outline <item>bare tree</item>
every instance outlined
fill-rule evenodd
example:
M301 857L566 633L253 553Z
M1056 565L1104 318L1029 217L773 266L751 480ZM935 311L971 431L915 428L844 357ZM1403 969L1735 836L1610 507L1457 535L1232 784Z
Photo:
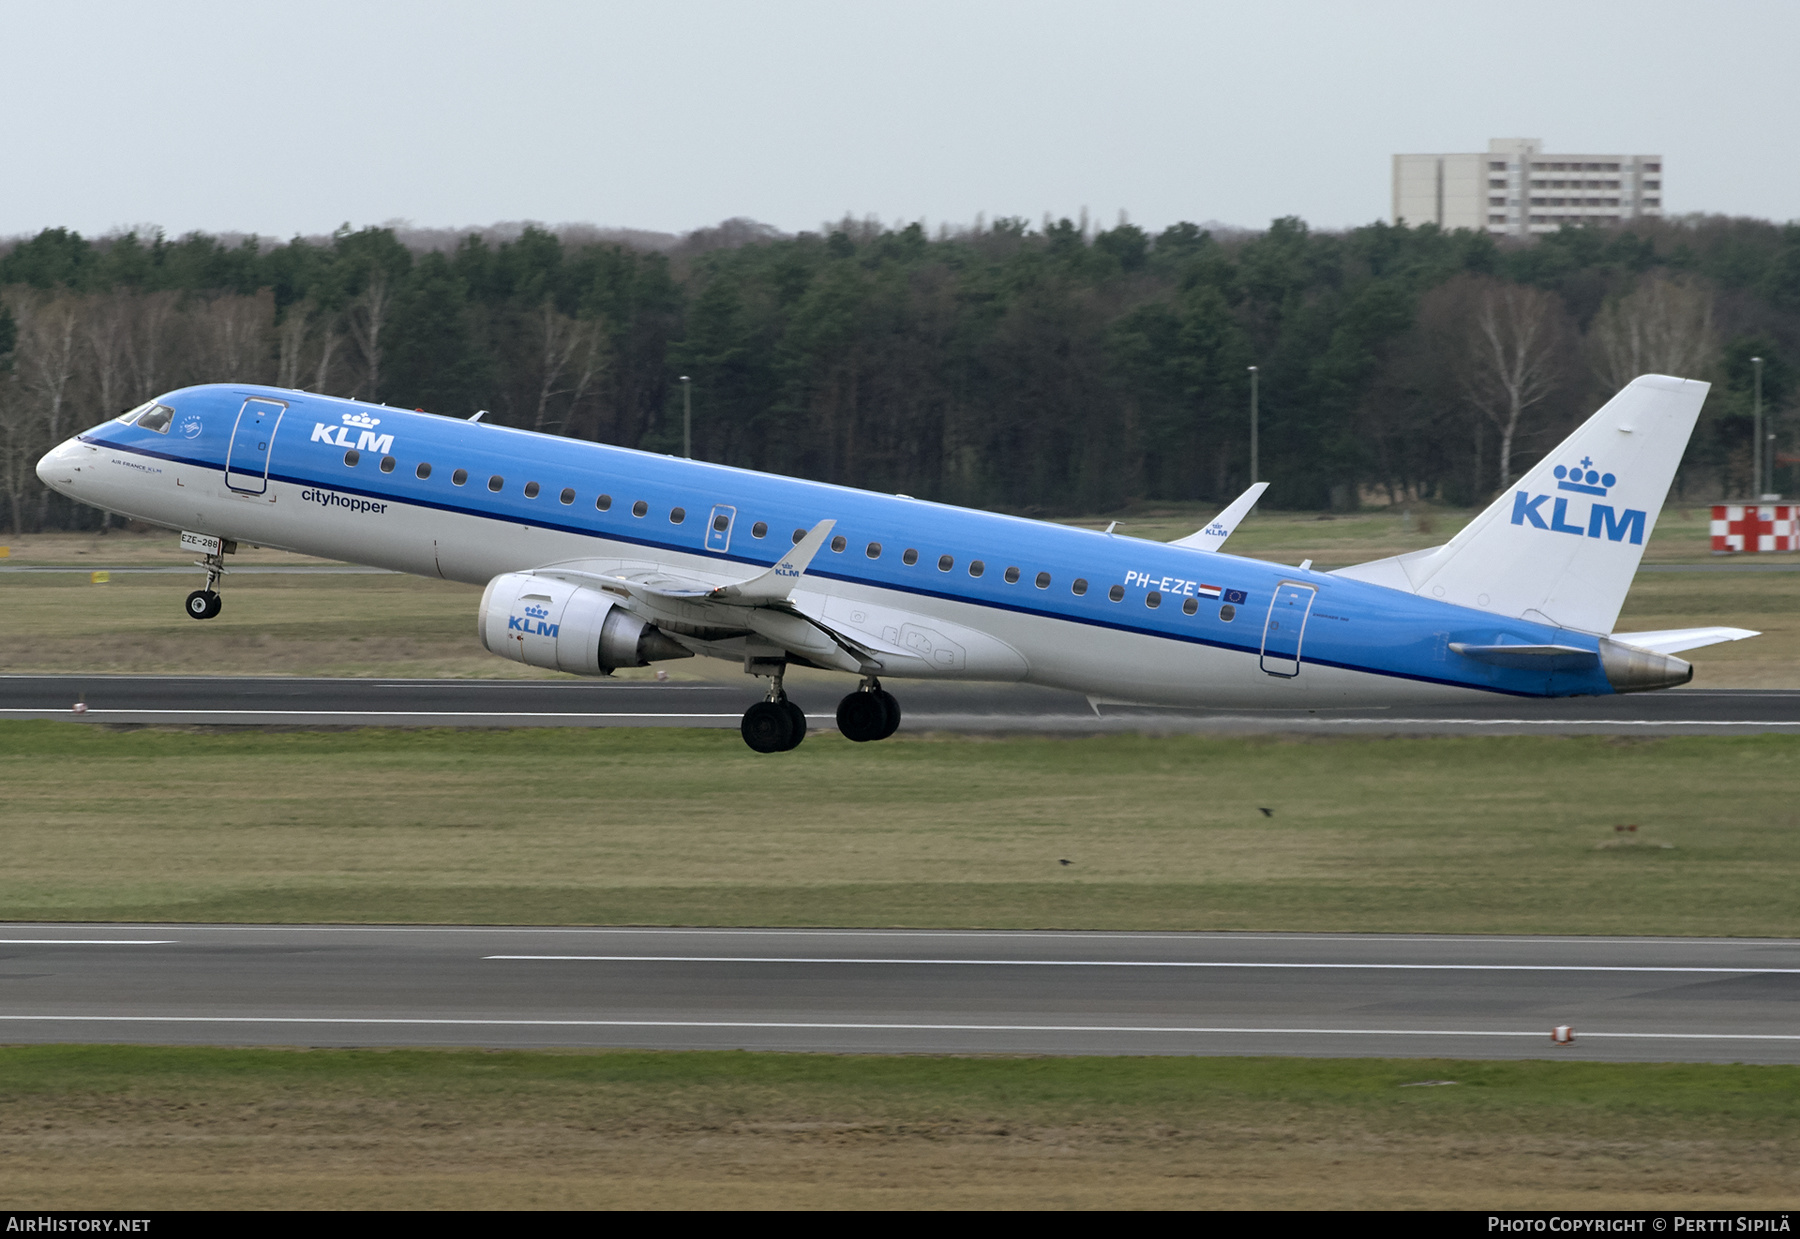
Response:
M132 313L131 292L120 290L89 299L82 314L81 329L100 413L107 416L123 411L128 399L130 337Z
M1460 385L1465 401L1498 431L1497 476L1502 490L1515 478L1512 463L1516 445L1526 414L1555 395L1564 383L1571 330L1560 298L1542 289L1478 277L1466 277L1445 286L1445 294L1460 303L1452 330L1460 339Z
M22 381L16 375L0 374L0 491L6 500L11 531L16 534L24 531L24 511L29 496L42 492L35 475L35 461L42 454L43 444L39 434L40 424L36 409L24 389Z
M8 303L18 327L16 363L26 408L16 414L17 427L10 432L28 456L65 438L65 426L79 362L79 307L76 298L66 292L37 297L22 289L13 291ZM39 495L37 520L40 527L47 519L51 492L44 488Z
M351 336L361 353L364 364L364 375L351 394L359 396L366 392L369 399L375 399L379 391L382 354L381 335L392 312L394 293L386 272L378 268L371 271L368 282L362 293L350 306L347 321Z
M189 315L194 344L192 361L195 380L203 382L237 382L260 381L264 378L274 314L273 294L266 288L253 295L222 294L196 306Z
M174 292L152 292L139 295L131 300L133 327L128 336L127 364L132 376L132 396L139 401L161 394L166 377L167 355L175 322L178 299Z
M564 396L569 397L561 417L554 422L555 433L565 433L573 412L607 368L607 344L602 322L572 318L556 310L552 301L546 298L535 320L539 344L540 376L533 423L533 429L545 430L552 402Z
M1704 373L1718 356L1718 340L1714 325L1714 295L1710 288L1688 277L1672 277L1659 272L1644 276L1630 292L1607 303L1596 317L1588 337L1589 353L1595 371L1610 393L1618 390L1643 373L1657 373L1680 377Z

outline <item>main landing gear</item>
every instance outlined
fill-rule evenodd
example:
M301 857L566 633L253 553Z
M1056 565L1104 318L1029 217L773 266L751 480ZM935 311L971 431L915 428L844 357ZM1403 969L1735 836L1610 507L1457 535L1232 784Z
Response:
M852 742L865 742L886 739L896 732L901 720L901 709L896 699L880 687L878 680L872 676L865 679L859 689L843 698L837 707L836 720L840 732Z
M740 730L746 744L756 752L768 753L789 751L798 746L806 735L807 723L803 710L788 700L783 687L784 662L767 663L768 670L755 670L753 674L768 674L771 682L766 699L750 707L744 715Z
M783 685L784 662L759 660L750 665L751 674L768 675L771 681L766 699L750 707L743 716L740 731L747 745L759 753L785 752L797 748L807 733L807 720L800 708L787 699ZM884 739L896 732L901 720L901 708L893 696L880 688L879 681L872 676L865 679L857 691L846 696L838 706L836 719L840 732L852 741L863 742Z

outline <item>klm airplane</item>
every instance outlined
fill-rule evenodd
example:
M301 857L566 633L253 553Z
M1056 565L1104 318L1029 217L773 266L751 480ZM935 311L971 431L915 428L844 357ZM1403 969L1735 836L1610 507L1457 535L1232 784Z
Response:
M1163 544L658 455L284 389L224 384L179 389L60 444L36 468L45 484L81 502L180 531L207 579L185 602L196 620L220 615L225 558L241 545L270 547L484 586L476 628L488 651L525 664L588 676L698 655L728 660L769 681L765 698L745 711L741 734L757 752L789 751L803 740L807 721L782 690L785 668L797 665L840 671L860 681L836 709L839 730L853 741L883 740L898 728L902 711L882 680L940 679L1026 682L1082 692L1096 702L1198 707L1311 708L1603 695L1683 685L1693 673L1677 652L1758 634L1733 627L1615 634L1613 627L1709 387L1702 382L1650 375L1636 379L1445 545L1325 573L1234 556L1219 549L1263 491L1257 485L1196 535Z

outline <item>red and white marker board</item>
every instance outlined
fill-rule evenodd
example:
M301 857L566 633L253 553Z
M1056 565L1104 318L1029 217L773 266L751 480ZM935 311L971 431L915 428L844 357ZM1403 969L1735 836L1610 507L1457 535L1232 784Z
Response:
M1712 551L1749 553L1800 550L1800 505L1787 504L1771 505L1719 504L1713 506L1710 530Z

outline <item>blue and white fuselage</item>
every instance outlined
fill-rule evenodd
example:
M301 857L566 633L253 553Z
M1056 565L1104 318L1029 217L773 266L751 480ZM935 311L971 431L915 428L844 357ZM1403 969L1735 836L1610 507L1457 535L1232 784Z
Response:
M239 385L189 387L74 437L43 458L38 473L53 488L93 506L197 534L490 587L480 630L490 650L590 674L641 660L556 650L563 629L595 639L609 611L630 612L642 657L704 655L740 660L759 673L792 661L876 677L1022 681L1081 692L1097 699L1173 706L1291 708L1610 693L1686 680L1668 633L1641 645L1608 636L1706 385L1648 378L1631 386L1447 546L1335 574L296 391ZM1638 473L1631 495L1615 476L1606 518L1571 512L1549 476L1556 461L1605 455L1615 474Z

